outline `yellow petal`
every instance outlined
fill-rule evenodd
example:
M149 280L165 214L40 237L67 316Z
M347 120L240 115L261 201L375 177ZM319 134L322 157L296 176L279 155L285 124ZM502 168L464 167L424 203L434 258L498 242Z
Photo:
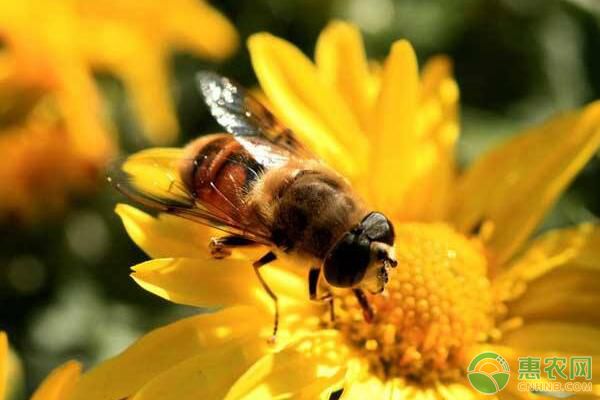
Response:
M248 41L248 45L254 70L263 90L274 107L276 113L299 137L304 143L326 162L351 179L357 178L366 166L368 144L352 112L348 109L339 93L325 83L310 60L291 44L266 33L260 33L251 36Z
M208 245L211 238L223 236L223 232L184 219L166 214L161 214L156 218L134 207L124 204L118 204L115 211L121 219L127 232L133 241L152 258L171 257L178 257L201 258L210 256Z
M460 178L455 199L451 219L461 231L468 232L487 220L495 227L487 245L498 264L503 264L518 250L566 186L597 150L600 143L600 102L595 102L578 112L573 112L553 119L540 126L531 129L510 140L504 145L484 155Z
M459 99L459 95L458 88L452 77L452 62L448 57L441 55L437 55L427 60L421 73L420 92L421 103L426 103L430 100L437 99L442 103L441 105L449 108L456 107Z
M206 258L210 256L209 243L211 239L226 235L223 231L179 217L162 213L154 217L134 207L124 204L118 204L115 211L121 218L127 232L133 241L152 258L172 257L197 258ZM230 258L250 260L256 260L268 251L265 246L254 246L247 248L234 249Z
M31 400L64 400L68 398L81 374L81 366L78 362L70 361L55 369L48 375L35 392L31 398Z
M453 383L440 383L436 385L437 392L441 395L442 399L451 400L459 400L466 399L464 400L479 399L491 399L495 398L488 395L483 395L475 391L469 384Z
M345 389L342 395L342 400L359 400L369 398L377 399L378 398L383 398L384 394L385 386L383 382L376 377L372 377L366 380L358 382L354 382Z
M179 49L192 50L197 54L217 60L221 60L229 56L237 49L239 38L234 26L226 17L204 0L199 1L193 0L179 0L176 6L164 7L163 10L167 13L166 18L171 39Z
M116 23L109 23L104 19L94 16L88 20L79 40L86 55L96 67L105 70L109 70L119 77L123 82L133 109L142 125L142 132L147 136L151 143L158 144L165 144L171 142L177 137L178 127L171 99L168 77L169 73L166 58L167 47L157 45L156 37L151 38L142 31L132 30L130 24ZM131 54L136 54L136 62L131 62Z
M495 398L500 400L520 400L529 399L533 397L533 396L538 397L540 397L532 394L527 395L529 394L526 393L521 391L516 390L518 391L509 390L511 385L509 381L509 385L505 389L498 393L496 397ZM494 399L494 398L493 396L492 399Z
M273 302L259 283L250 261L233 259L217 260L207 257L205 258L168 258L152 260L135 266L132 276L143 288L159 296L174 302L200 307L213 307L246 304L257 305L270 311L273 306ZM290 302L297 301L308 302L308 291L305 280L296 275L273 266L269 265L261 268L261 274L270 287L280 298L280 305L284 306Z
M572 355L578 354L583 355L600 355L600 328L580 324L576 324L553 322L534 322L523 326L507 333L502 339L502 344L509 347L513 347L518 354L526 355L533 355L537 352L554 353L558 353Z
M323 79L338 91L345 101L347 106L355 115L363 130L367 130L370 110L368 87L370 76L369 69L361 34L355 25L340 21L336 21L329 24L321 33L317 42L315 53L316 64Z
M137 119L141 122L142 130L152 144L161 145L172 143L178 137L179 129L171 96L169 80L169 69L163 54L156 51L155 44L147 40L140 40L134 47L137 54L135 64L128 60L123 60L122 64L116 67L116 72L122 79L132 105L133 110L137 115Z
M583 224L575 228L554 230L548 232L532 242L524 253L512 263L500 271L493 281L494 291L506 290L499 299L503 301L512 299L521 294L524 287L517 287L518 285L526 284L540 277L556 268L564 265L570 262L584 251L588 244L596 242L593 238L597 235L597 228L590 224Z
M418 70L416 56L412 47L406 40L395 42L384 67L380 94L376 104L372 129L372 144L370 156L371 174L371 188L376 200L377 207L395 216L402 208L402 200L408 188L433 162L433 147L423 148L419 147L415 127L418 98Z
M9 356L8 347L8 342L7 337L5 332L0 331L0 400L3 400L7 391L8 379L8 360Z
M455 177L455 145L459 135L458 112L458 104L459 96L458 87L452 76L451 62L445 57L437 56L427 61L421 74L420 97L415 129L418 142L414 153L433 151L432 163L415 178L402 199L399 211L398 218L404 220L433 221L445 219L451 197L451 190L454 186Z
M337 373L330 376L322 377L316 379L311 383L305 386L298 391L296 397L300 400L310 400L315 399L326 400L330 400L333 394L338 391L341 385L340 383L343 382L346 371L346 368L340 368Z
M600 302L600 295L598 291L600 284L600 227L589 224L585 224L575 228L551 231L532 243L528 250L509 268L501 273L494 282L494 288L498 293L498 298L506 300L517 299L508 304L508 317L521 317L527 320L550 320L590 323L600 323L600 311L597 306Z
M598 306L600 302L600 271L592 272L577 268L573 265L566 265L550 272L529 284L524 294L515 301L508 304L508 318L513 317L522 318L527 321L548 320L553 320L565 322L575 322L593 324L600 324L600 310Z
M110 71L122 79L136 114L148 139L155 144L163 144L171 142L178 136L178 126L170 91L168 58L172 49L190 51L199 56L217 59L222 59L234 52L238 42L237 34L233 26L218 12L204 1L182 0L171 1L168 7L157 7L155 2L123 2L105 1L101 4L84 4L79 6L79 11L84 17L85 22L81 28L81 33L78 44L94 67Z
M70 400L112 400L121 399L131 396L155 377L182 362L204 353L208 349L214 349L228 343L258 336L260 328L265 317L256 310L248 307L234 307L212 315L200 315L185 319L155 330L144 336L118 356L102 363L81 377Z
M58 106L64 114L64 121L69 137L69 142L73 145L76 152L96 165L106 165L106 161L115 154L115 145L111 136L112 131L106 122L99 118L101 107L101 99L90 76L83 70L80 63L63 60L61 73L65 77L64 86L56 96Z
M117 171L111 179L116 180L115 184L125 184L127 183L137 191L146 195L174 201L189 201L189 195L180 176L179 169L179 164L184 157L183 148L153 148L138 152L128 157L120 167L131 179L131 181L123 182L118 181L128 178L119 176Z
M339 370L344 370L345 350L339 343L339 335L333 331L322 331L313 335L304 337L289 345L280 352L265 355L241 376L227 393L225 400L248 399L285 398L295 398L304 389L318 382L322 391L335 384L340 379ZM311 392L320 392L316 387L312 386Z
M267 341L257 336L251 338L207 349L201 353L182 362L167 370L151 380L139 390L131 400L175 400L222 399L231 386L267 349Z

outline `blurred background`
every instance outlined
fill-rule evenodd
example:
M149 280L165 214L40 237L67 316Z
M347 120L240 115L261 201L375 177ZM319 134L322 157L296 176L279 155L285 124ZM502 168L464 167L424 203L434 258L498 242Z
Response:
M252 87L256 83L244 43L249 34L265 30L291 41L312 57L318 32L334 17L353 21L363 30L369 58L382 59L394 39L407 38L414 44L421 63L430 56L441 52L452 56L462 99L462 127L459 157L462 166L508 135L561 110L578 107L600 96L600 0L226 0L203 3L198 0L178 0L173 2L100 0L35 0L23 6L6 1L0 7L0 156L7 165L0 170L0 330L7 330L15 355L14 372L22 377L14 399L24 398L54 366L74 357L88 366L121 350L144 331L198 311L170 304L141 289L129 277L129 267L148 258L131 243L112 208L122 199L103 179L102 167L108 159L159 143L183 144L197 135L217 130L193 85L194 72L202 68L216 69ZM544 228L566 225L600 217L600 160L597 155L577 178L544 223ZM235 50L236 36L227 20L238 30L239 47Z

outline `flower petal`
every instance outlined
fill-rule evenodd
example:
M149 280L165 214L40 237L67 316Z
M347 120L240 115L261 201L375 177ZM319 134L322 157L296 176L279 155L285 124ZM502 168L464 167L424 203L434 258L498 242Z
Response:
M361 34L355 25L340 21L336 21L329 24L321 33L318 39L315 52L316 64L323 79L338 91L354 114L366 132L370 115L371 105L369 99L369 87L370 73Z
M180 48L192 50L203 56L217 60L221 60L231 55L237 48L239 39L235 27L225 16L205 1L187 0L179 0L176 5L164 8L169 14L169 24L168 29L172 39Z
M267 354L258 361L239 378L227 393L226 400L245 399L258 399L286 397L293 397L309 387L311 392L320 392L340 381L340 369L344 371L345 354L339 343L339 335L334 331L322 331L312 335L303 337L285 348L279 352ZM316 383L320 388L314 387Z
M362 357L354 357L346 362L346 366L347 370L345 378L343 382L343 391L340 400L355 400L364 399L369 397L374 398L383 398L386 394L386 389L388 385L378 377L371 373L368 360Z
M465 383L443 383L439 382L441 383L436 384L436 389L442 399L449 400L457 400L486 399L490 399L490 395L484 395L473 390L471 386Z
M83 376L77 384L70 400L111 400L127 398L135 393L153 378L182 362L205 352L210 349L247 338L257 337L265 317L255 309L247 307L234 307L215 314L193 316L155 330L145 335L121 354L102 363Z
M135 266L132 276L143 288L159 296L174 302L200 307L213 307L246 304L258 305L264 309L272 310L273 302L266 292L261 286L249 261L231 259L221 260L208 257L204 258L168 258L152 260ZM283 306L292 301L308 302L308 291L305 281L296 275L269 265L261 268L261 273L267 283L280 298L280 304Z
M163 145L172 143L177 139L179 128L173 103L171 99L169 76L169 66L163 54L155 51L155 43L148 39L134 37L131 49L122 49L126 51L135 51L137 55L137 61L133 63L127 58L120 60L120 64L115 67L115 72L120 76L127 91L132 108L141 124L142 131L150 142L157 145ZM121 35L122 42L125 35ZM139 68L141 64L145 68Z
M497 272L498 274L493 280L494 291L503 291L498 298L502 301L511 300L521 295L525 289L524 285L540 277L556 268L566 264L581 253L590 239L595 235L596 228L590 224L583 224L577 227L569 229L553 230L548 232L532 242L524 253L508 266Z
M460 178L451 215L452 220L461 231L468 232L487 221L492 222L494 229L487 244L498 264L503 264L518 250L566 186L597 150L600 145L600 102L594 102L579 112L573 112L557 117L510 140L504 145L484 155Z
M585 224L576 228L551 231L535 241L523 256L517 260L511 267L501 273L494 282L494 288L498 293L497 297L504 300L514 299L508 305L508 318L521 317L527 320L555 320L596 324L600 322L600 311L597 306L600 302L600 227L589 224Z
M450 60L442 56L438 56L429 60L425 65L421 74L420 95L419 105L416 120L415 134L418 139L414 155L407 155L414 157L419 151L425 153L433 151L432 162L410 183L406 193L401 200L398 217L403 220L436 221L444 219L450 205L451 193L456 177L454 154L459 131L458 122L458 106L459 94L458 87L452 75L452 68Z
M345 105L340 95L323 81L317 70L308 58L290 43L266 33L261 33L250 36L248 44L254 70L263 90L273 106L276 114L322 159L350 179L356 178L361 172L365 172L368 144L353 114Z
M416 56L412 47L407 41L403 40L394 43L384 66L380 93L376 103L372 124L372 144L370 156L371 174L371 189L378 207L391 214L394 219L402 207L402 200L408 188L433 162L433 147L419 148L415 130L418 101L419 80Z
M7 391L8 381L8 365L9 359L8 342L7 337L5 332L0 331L0 400L4 399Z
M585 355L600 356L600 328L578 324L551 322L534 322L518 328L505 334L502 339L502 344L506 346L514 348L517 354L535 354L536 352L551 353L558 353L571 355L578 354Z
M508 304L508 318L513 317L523 318L527 321L550 320L596 324L600 324L600 310L598 306L600 302L600 271L595 272L587 271L571 266L566 266L554 270L541 278L532 282L528 287L523 296L514 302Z
M156 218L134 207L124 204L118 204L115 211L121 219L127 232L133 241L152 258L173 257L205 258L211 256L208 247L210 239L214 237L219 237L224 235L222 231L167 214L161 214Z
M128 157L120 167L122 171L115 171L115 176L109 177L119 189L125 190L130 189L125 193L136 195L140 193L144 195L143 200L151 196L180 202L189 197L179 173L179 163L184 157L184 148L162 148L158 147L140 151Z
M231 386L266 350L267 343L263 338L256 337L204 350L201 354L192 357L174 366L151 380L136 393L132 400L176 400L219 399L223 398Z
M305 386L297 392L297 398L305 400L317 399L324 400L330 400L334 398L335 394L340 388L340 382L343 382L346 371L346 368L340 368L337 373L330 376L322 377L318 378L311 383Z
M68 398L81 374L81 364L74 361L70 361L53 370L45 379L35 392L31 398L31 400L63 400Z
M380 380L374 377L372 377L366 380L358 382L353 382L348 388L344 390L341 399L346 400L359 400L371 397L375 399L380 398L384 398L384 391L386 387Z
M80 44L94 64L117 74L122 80L128 93L133 107L142 125L143 131L153 144L164 144L172 142L177 137L178 126L171 96L167 56L168 46L191 51L200 56L220 60L230 55L237 48L238 38L235 29L225 17L204 1L178 0L174 4L160 9L161 15L153 15L157 10L153 6L141 5L130 10L145 15L148 20L160 21L165 25L156 30L155 35L149 35L146 30L135 30L131 28L135 23L110 24L92 8L86 12L91 15L86 22L86 28ZM133 53L136 61L131 62ZM120 5L125 9L127 5Z

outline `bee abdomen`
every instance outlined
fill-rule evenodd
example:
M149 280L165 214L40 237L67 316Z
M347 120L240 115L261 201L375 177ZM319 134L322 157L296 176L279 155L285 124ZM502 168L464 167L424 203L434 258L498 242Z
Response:
M186 159L190 161L184 164L180 171L183 182L194 197L204 204L212 208L211 211L221 213L225 215L242 217L245 195L262 172L262 167L242 146L235 138L226 134L216 134L199 138L189 144L186 148Z

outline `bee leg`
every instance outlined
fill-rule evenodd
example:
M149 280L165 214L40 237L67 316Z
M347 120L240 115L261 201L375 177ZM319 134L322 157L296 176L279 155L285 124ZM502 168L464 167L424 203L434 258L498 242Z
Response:
M274 344L276 336L278 330L279 320L279 308L277 295L271 289L263 278L261 274L259 269L263 266L273 261L277 258L273 252L269 251L258 260L253 263L254 270L261 284L264 289L274 302L275 314L274 319L273 334L269 341Z
M331 323L335 323L336 318L335 315L334 298L333 293L329 292L327 293L319 299L323 301L327 302L329 306L330 318Z
M310 300L314 301L318 300L317 295L318 283L320 275L320 268L315 267L311 267L309 271L308 283Z
M237 247L241 247L254 245L257 244L253 241L244 237L235 235L229 235L225 236L216 238L212 238L209 243L209 247L211 254L211 256L217 259L222 259L230 255L231 255L231 249Z
M319 297L317 296L318 286L320 276L321 268L317 267L311 267L308 278L309 294L310 300L315 301L321 301L326 302L329 304L331 323L335 322L335 318L334 299L333 294L329 291L325 294Z
M358 288L354 288L353 291L356 297L358 302L362 309L365 322L370 323L373 321L374 315L374 311L369 302L363 290Z

